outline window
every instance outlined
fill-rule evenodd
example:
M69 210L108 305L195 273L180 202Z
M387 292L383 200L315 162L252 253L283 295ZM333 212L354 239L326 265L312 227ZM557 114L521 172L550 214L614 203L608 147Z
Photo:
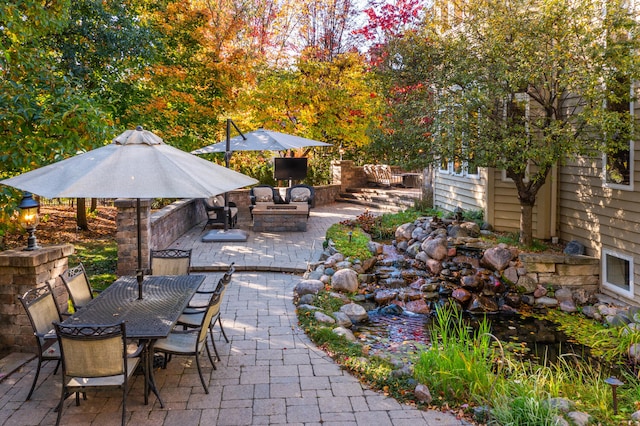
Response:
M633 141L629 140L624 147L613 152L605 153L603 161L604 170L603 172L605 185L618 188L633 190L633 165L634 157L633 153L634 147ZM616 100L609 103L607 109L610 111L623 114L630 114L632 117L634 113L634 104L632 100L632 89L628 79L621 78L612 90L620 95L616 96Z
M633 257L617 253L604 249L602 251L602 281L604 287L622 295L632 298L634 294L633 271Z

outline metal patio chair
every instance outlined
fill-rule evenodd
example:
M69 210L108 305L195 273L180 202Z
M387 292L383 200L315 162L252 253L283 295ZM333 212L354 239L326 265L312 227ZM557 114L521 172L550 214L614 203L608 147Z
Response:
M83 264L82 263L74 267L69 268L63 272L60 276L68 292L74 311L76 311L84 306L94 298L94 291L91 286Z
M59 309L54 298L50 284L45 284L44 286L28 290L23 295L18 297L26 312L33 330L37 345L37 351L38 361L34 379L28 394L26 400L30 399L34 391L41 369L42 363L46 361L56 361L57 363L54 372L56 375L60 362L60 350L52 323L58 321L62 320Z
M165 353L164 366L166 368L168 356L193 356L195 361L202 385L206 394L210 393L205 382L200 364L199 357L203 349L208 349L207 342L207 332L213 317L220 309L221 298L219 293L214 293L210 300L205 313L202 317L199 327L185 330L174 329L167 338L157 340L154 345L154 352ZM209 352L208 353L210 361L213 363Z
M76 393L76 404L79 405L78 393L93 390L101 390L122 389L122 426L126 424L126 400L129 378L135 371L141 359L142 347L138 347L136 351L129 355L126 334L125 322L105 325L65 325L58 322L53 322L60 347L62 362L62 389L56 425L60 424L64 407L64 402L71 394Z
M168 248L170 249L156 250L151 250L151 258L150 267L152 275L189 275L192 250L190 249L182 249Z

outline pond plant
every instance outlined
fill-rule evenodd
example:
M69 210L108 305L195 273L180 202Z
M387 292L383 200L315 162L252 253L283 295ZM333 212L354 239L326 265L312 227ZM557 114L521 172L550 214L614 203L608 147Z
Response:
M555 322L568 335L591 349L589 360L581 354L565 354L552 362L546 359L534 362L513 352L511 345L500 341L490 333L488 320L481 320L478 327L470 328L454 305L442 305L433 315L430 328L430 344L419 350L405 353L400 367L397 359L389 359L370 352L366 344L334 334L331 327L316 320L311 310L298 309L300 323L311 339L342 365L370 386L406 403L453 410L480 424L505 425L540 425L575 424L579 421L604 425L633 424L632 414L640 408L640 381L637 373L629 363L626 351L631 344L640 342L640 333L631 329L610 327L600 322L588 319L578 314L570 314L551 309L544 317ZM381 232L382 220L366 213L352 221L335 225L326 233L334 248L346 256L364 261L370 241L362 236L384 235L388 239L393 233ZM345 303L344 296L338 299L327 284L314 298L312 304L328 315L336 312ZM405 212L398 219L387 213L385 220L389 228L424 214L419 212ZM612 388L604 381L613 374L625 384L617 388L617 413L613 407ZM419 399L414 391L417 384L427 385L432 398L426 401ZM352 301L364 300L357 292L345 296Z

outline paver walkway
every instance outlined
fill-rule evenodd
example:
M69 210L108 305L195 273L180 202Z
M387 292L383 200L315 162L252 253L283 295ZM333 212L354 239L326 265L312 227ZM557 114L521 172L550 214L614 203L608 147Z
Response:
M222 311L223 323L230 343L216 335L216 344L221 356L215 371L205 357L201 358L210 393L205 395L192 359L175 357L166 370L156 370L156 378L166 407L161 409L153 394L147 407L143 403L143 376L135 376L127 399L128 425L250 425L273 424L300 425L416 425L443 426L468 424L447 413L417 410L363 387L358 380L340 368L323 352L314 346L299 328L292 299L292 290L300 279L299 271L305 271L308 263L319 259L326 229L329 225L364 212L362 207L346 204L334 204L313 209L306 233L249 233L248 241L240 243L201 243L202 227L196 227L177 241L175 245L194 248L193 266L204 274L208 285L214 285L221 273L205 271L225 268L232 260L239 267L226 293ZM54 425L56 416L53 410L59 397L59 375L53 375L54 362L46 364L31 401L24 402L37 364L32 361L0 383L0 425ZM88 399L76 407L71 398L66 401L62 424L102 425L119 424L121 407L118 393L89 393Z

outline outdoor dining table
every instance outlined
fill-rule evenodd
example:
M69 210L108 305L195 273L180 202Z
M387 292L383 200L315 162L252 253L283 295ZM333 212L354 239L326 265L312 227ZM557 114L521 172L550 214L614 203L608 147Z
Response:
M68 325L77 324L110 324L121 321L126 322L126 334L128 339L139 339L145 346L143 359L145 380L145 404L148 404L149 389L154 392L162 408L164 406L153 377L153 347L156 340L167 337L176 324L181 314L198 288L206 278L200 275L157 276L147 275L143 281L143 298L139 299L137 278L133 276L124 276L119 278L95 298L63 322Z

